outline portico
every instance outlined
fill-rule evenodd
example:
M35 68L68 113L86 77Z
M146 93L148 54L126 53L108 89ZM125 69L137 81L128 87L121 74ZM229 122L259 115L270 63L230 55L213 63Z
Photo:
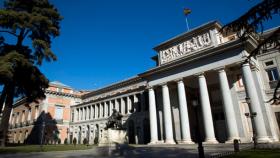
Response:
M163 142L169 144L177 143L190 144L194 144L193 139L195 139L195 131L190 128L197 125L190 125L190 120L194 120L194 112L191 103L191 101L195 99L199 99L200 105L200 112L201 120L199 120L203 125L201 130L204 130L205 143L212 144L218 143L215 134L213 119L212 113L213 109L211 109L210 100L205 73L201 73L190 77L182 78L159 85L154 86L149 88L150 114L149 112L150 119L152 142L153 144ZM220 69L215 72L213 71L209 73L216 73L215 75L220 78L219 83L220 81L221 86L219 91L222 98L221 98L224 103L223 107L224 111L225 120L228 127L228 137L226 141L231 142L235 139L240 139L237 127L237 123L235 118L233 105L225 69ZM174 124L175 120L178 120L180 129L179 136L175 136L174 132L175 132ZM158 132L164 137L159 137L164 140L160 141L158 138ZM162 118L158 118L158 113L162 113ZM179 115L175 115L173 114L176 109ZM164 129L159 132L160 128L158 126L164 127ZM156 105L154 100L158 100L158 104ZM156 96L154 91L158 91L157 96ZM170 98L170 96L176 96L176 98ZM192 138L191 130L194 133ZM157 125L161 122L162 120L162 125ZM170 105L171 100L174 104ZM231 114L227 115L229 112L229 110ZM169 94L171 93L177 93L175 94ZM181 139L175 139L179 137ZM157 108L154 106L159 106ZM159 112L155 110L158 109ZM162 105L162 110L161 107L161 103ZM190 85L187 83L191 83ZM173 108L170 106L174 106Z
M239 110L239 101L243 99L247 96L252 99L252 104L249 108L258 113L261 113L259 102L256 91L254 90L255 84L250 66L257 66L255 61L245 62L247 52L238 40L225 42L217 32L220 26L216 23L211 26L205 26L194 30L190 33L183 34L163 43L154 49L159 53L157 55L159 66L139 75L148 80L150 108L150 120L151 144L160 143L172 144L177 143L184 143L191 144L196 141L194 136L198 132L202 132L204 143L210 144L223 143L232 143L234 139L240 139L244 142L251 142L250 138L245 136L247 131L237 126L243 124L242 119L245 117L243 112ZM258 142L269 142L270 140L267 132L264 128L265 121L262 114L255 120L257 131L257 136ZM190 102L194 99L199 100L199 125L194 124L194 110ZM243 82L246 92L244 96L239 97L236 91L236 85L243 80L240 78L236 78L236 74L242 75L244 79ZM201 36L193 37L194 32L200 32L203 27L208 27L208 32L204 30ZM195 126L199 126L200 131L195 131ZM248 45L252 44L248 41Z

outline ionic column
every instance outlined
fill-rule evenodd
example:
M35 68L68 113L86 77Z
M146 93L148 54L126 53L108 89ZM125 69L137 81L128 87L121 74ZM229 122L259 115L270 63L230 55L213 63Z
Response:
M80 108L81 114L81 119L79 120L83 121L83 118L84 112L83 108Z
M83 120L87 120L86 119L87 112L86 107L83 107Z
M84 120L88 120L87 119L88 110L87 107L84 107Z
M178 95L179 105L180 121L181 125L182 139L182 143L191 144L193 144L190 133L189 118L188 113L187 102L185 88L184 84L182 80L179 80L177 83Z
M88 107L89 112L88 119L89 120L90 120L92 116L92 109L90 104Z
M90 120L90 116L91 112L90 110L91 110L90 106L87 106L87 112L88 110L87 115L87 120Z
M130 98L131 97L127 96L127 113L131 113L131 103L132 103Z
M81 112L81 120L84 121L84 114L85 116L84 111L84 107L82 107L81 110L82 114Z
M119 103L117 99L115 99L115 109L119 112L121 112L119 107Z
M96 119L96 105L94 104L91 106L93 107L93 111L94 115L93 114L93 119Z
M82 113L81 108L78 108L79 117L79 121L81 121L81 115Z
M83 107L83 120L86 120L87 112L86 107Z
M199 82L200 98L202 110L203 118L204 122L205 134L205 142L208 143L212 144L213 143L218 143L215 137L213 122L213 121L210 104L209 97L206 80L204 75L202 74L201 73L198 77Z
M99 111L98 104L95 104L95 119L97 119L99 117L98 114Z
M126 105L123 97L120 98L121 114L125 114L125 109Z
M103 117L102 113L103 115L103 110L102 103L100 103L99 106L99 118L102 118Z
M227 142L232 143L234 139L239 139L238 129L237 126L234 109L232 101L231 94L228 83L228 81L226 73L224 69L219 69L221 70L218 70L219 81L222 94L222 98L224 106L225 117L227 125L228 137L228 138Z
M102 117L106 117L105 113L106 115L106 102L103 102L102 107L103 108L102 113Z
M80 119L77 118L79 117L78 113L78 109L76 108L75 107L74 114L74 122L76 122Z
M134 94L133 97L134 98L133 101L133 112L138 112L139 111L138 107L139 109L139 102L138 98L136 94Z
M90 121L92 118L92 112L93 108L92 110L92 105L89 105L89 112L90 110L89 114L90 112L89 119Z
M85 115L84 116L84 120L87 120L88 114L88 110L86 105L84 108Z
M154 88L149 88L149 110L150 126L150 130L151 140L149 144L156 144L158 141L158 136L157 119L156 103L155 100L155 93L153 89Z
M109 102L109 116L111 116L113 108L113 103L111 99Z
M261 108L260 101L258 97L258 95L256 91L256 87L252 74L249 63L246 63L242 65L242 71L244 80L244 84L246 89L247 95L250 99L251 100L250 107L251 111L249 112L256 112L257 115L256 116L254 119L255 129L256 127L257 142L265 143L270 141L267 134L265 127L264 119L263 118L263 114Z
M173 137L173 127L172 123L171 108L169 94L169 90L167 84L163 84L165 85L162 85L162 89L163 105L164 120L165 134L165 143L170 144L175 144Z
M104 103L104 111L105 109L104 117L107 117L108 113L108 105L106 101Z
M91 119L94 119L94 105L91 105Z

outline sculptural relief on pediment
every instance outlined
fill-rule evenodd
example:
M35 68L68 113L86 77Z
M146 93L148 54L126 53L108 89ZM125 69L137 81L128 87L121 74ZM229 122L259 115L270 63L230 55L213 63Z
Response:
M192 38L180 43L166 49L160 51L160 63L163 64L168 62L179 58L185 55L198 50L211 46L213 43L211 39L210 34L211 33L207 32L206 33L193 37Z

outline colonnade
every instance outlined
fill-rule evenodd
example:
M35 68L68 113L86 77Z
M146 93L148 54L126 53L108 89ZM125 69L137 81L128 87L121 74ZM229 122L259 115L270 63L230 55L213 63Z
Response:
M105 118L109 117L113 113L113 109L115 109L123 115L127 115L137 111L138 112L142 111L145 109L144 104L145 100L144 102L145 97L141 97L145 94L141 93L134 93L136 94L125 95L125 96L99 102L91 104L89 104L77 107L74 108L74 118L74 122L86 121L89 120Z
M164 143L170 144L174 144L173 126L172 122L169 90L168 83L163 83L149 88L149 107L150 127L151 139L150 144L155 144L160 142L158 139L158 131L157 112L155 94L154 88L159 87L162 89L163 111L163 124L164 129L165 137ZM222 98L226 124L227 124L227 128L228 142L231 142L235 139L240 139L239 135L235 112L227 76L224 68L219 68L215 70L218 75L218 79ZM249 63L242 64L242 69L244 81L243 81L246 89L247 95L251 99L252 105L251 107L252 111L257 113L256 119L254 119L256 127L257 138L259 142L264 142L268 141L268 137L265 129L263 116L262 114L260 102L258 95L256 91L256 86L254 82L252 74ZM207 84L204 73L200 73L195 75L198 81L198 87L200 95L200 101L201 111L203 120L205 135L204 143L218 143L215 136L213 120L211 109ZM185 83L183 82L183 78L181 78L171 82L177 82L178 97L180 120L181 132L181 142L190 144L193 143L191 138L189 121L188 106L192 106L187 102L186 93L189 93L185 89Z

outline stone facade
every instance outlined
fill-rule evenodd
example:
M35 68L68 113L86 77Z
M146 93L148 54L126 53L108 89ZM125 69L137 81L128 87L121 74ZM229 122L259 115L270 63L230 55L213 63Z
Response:
M278 105L272 105L266 102L271 98L279 76L280 56L278 50L271 49L263 52L249 62L245 62L249 52L255 48L257 43L254 37L249 36L246 42L241 42L234 33L226 36L217 31L222 27L219 22L213 21L193 29L162 43L154 48L158 53L153 59L158 63L156 67L129 79L90 92L81 96L81 104L71 104L69 128L67 137L71 143L75 138L79 144L86 140L91 144L98 143L103 136L105 125L113 109L117 109L123 116L122 124L126 130L128 142L132 144L179 144L183 143L190 144L197 142L197 135L199 132L205 143L230 143L235 139L240 139L241 143L252 142L253 128L258 142L279 142L280 109ZM251 114L257 114L254 118L246 117ZM271 30L267 30L264 35L270 34ZM52 100L55 102L60 100Z
M242 143L251 142L253 134L252 121L244 113L257 113L257 116L253 119L258 142L270 142L279 141L279 109L277 105L271 105L265 102L271 98L273 86L279 77L279 68L278 64L279 52L273 50L263 53L248 63L244 62L249 52L256 47L256 40L252 37L248 38L247 42L241 42L235 34L223 35L218 31L222 26L215 20L167 41L154 48L159 53L152 59L156 59L157 67L140 74L135 77L89 93L82 97L83 103L72 107L72 116L74 121L70 123L70 140L76 138L80 142L86 138L91 143L97 143L102 136L107 119L114 107L124 115L123 124L127 130L129 143L144 144L153 144L164 143L168 144L183 143L191 144L197 141L197 134L196 127L198 126L205 143L224 143L231 142L235 139L240 139ZM195 101L199 103L197 108L191 104ZM250 98L250 105L246 102L245 97ZM266 68L262 65L266 62L270 65ZM196 109L198 113L198 120L195 116Z

